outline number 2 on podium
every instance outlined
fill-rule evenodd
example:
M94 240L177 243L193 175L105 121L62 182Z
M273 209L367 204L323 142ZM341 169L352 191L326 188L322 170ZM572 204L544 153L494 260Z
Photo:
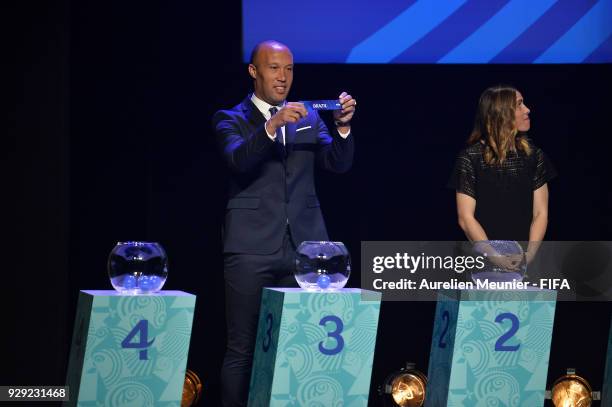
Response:
M506 320L510 320L511 324L510 329L497 339L495 343L495 351L508 351L512 352L516 351L520 348L520 344L514 345L506 345L506 342L514 336L520 327L520 321L516 315L510 312L506 312L498 315L495 319L495 323L501 323ZM445 309L442 314L443 328L438 343L438 348L446 348L447 343L446 338L450 323L450 313Z

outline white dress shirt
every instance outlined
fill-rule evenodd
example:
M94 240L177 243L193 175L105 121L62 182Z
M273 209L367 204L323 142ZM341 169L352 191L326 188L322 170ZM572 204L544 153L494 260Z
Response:
M271 105L264 101L260 99L253 92L251 100L257 108L262 114L265 118L267 123L271 119L271 115L270 108L274 107L280 110L284 106L284 102L279 106L275 106ZM276 132L272 135L268 133L267 129L265 127L266 133L271 140L274 141L276 140ZM286 139L285 134L285 126L282 126L281 129L283 136L283 141L287 140Z

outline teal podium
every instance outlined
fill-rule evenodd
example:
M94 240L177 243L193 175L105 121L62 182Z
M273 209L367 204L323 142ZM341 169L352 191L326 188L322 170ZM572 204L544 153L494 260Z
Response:
M326 406L365 407L368 401L380 306L381 293L356 289L345 289L327 292L315 292L294 288L264 288L262 298L248 403L249 407L288 406Z
M518 291L458 290L440 291L437 304L428 371L429 378L425 406L544 406L544 400L556 302L556 291L530 289Z
M79 296L67 376L67 384L70 388L70 401L63 404L69 406L98 407L102 406L125 407L137 406L180 407L195 305L196 296L180 291L162 291L155 294L130 296L120 294L115 291L80 291Z

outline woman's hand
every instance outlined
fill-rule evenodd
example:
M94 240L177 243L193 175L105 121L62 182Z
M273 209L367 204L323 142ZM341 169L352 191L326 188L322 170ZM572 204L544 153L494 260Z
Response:
M491 263L505 271L518 271L521 267L524 257L522 254L514 254L508 255L487 256L487 258Z

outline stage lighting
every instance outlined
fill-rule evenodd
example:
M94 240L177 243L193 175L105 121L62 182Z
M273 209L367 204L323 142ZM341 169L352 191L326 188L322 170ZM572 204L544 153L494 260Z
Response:
M590 407L593 400L600 400L600 392L593 392L591 387L587 380L582 377L575 374L575 369L568 369L566 375L562 376L555 381L553 385L552 390L547 392L547 398L552 399L554 407Z
M405 407L418 407L423 406L426 392L427 377L421 372L415 369L415 363L406 363L405 367L393 373L386 378L384 383L378 389L380 395L384 396L386 405Z
M196 373L188 369L187 369L185 377L183 390L181 403L181 407L189 407L193 406L197 404L200 398L202 388L202 384L200 379Z

